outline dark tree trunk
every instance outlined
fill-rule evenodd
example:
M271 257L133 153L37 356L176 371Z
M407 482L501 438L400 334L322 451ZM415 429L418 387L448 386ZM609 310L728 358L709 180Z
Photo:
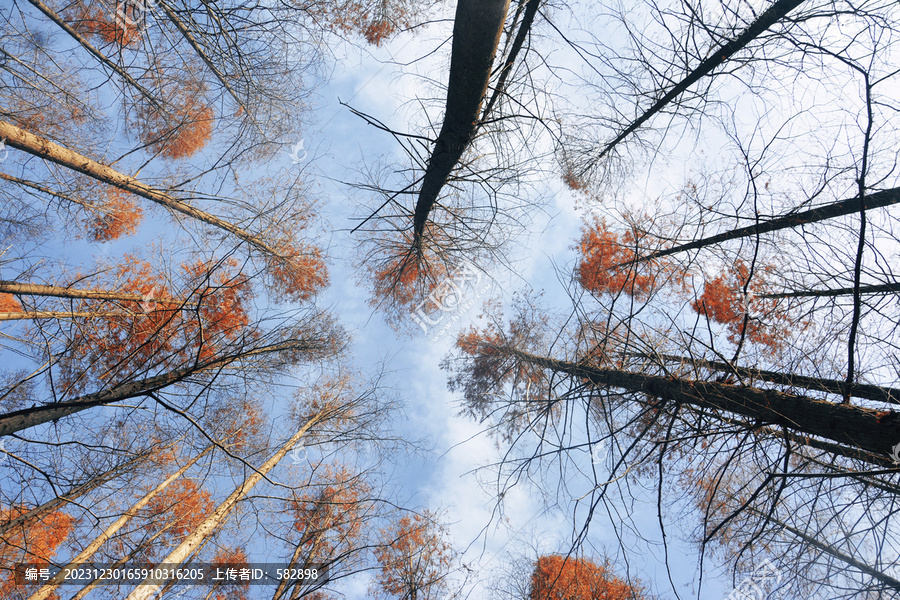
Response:
M414 248L421 248L422 238L429 215L450 174L473 139L477 130L480 108L486 94L491 72L509 5L509 0L458 0L453 33L450 71L444 121L427 166L414 214Z
M815 436L877 454L890 455L893 446L900 441L900 420L881 420L877 410L844 404L838 404L812 398L769 390L735 386L721 383L655 376L621 370L605 369L535 355L511 348L503 348L502 351L523 362L586 380L597 387L611 387L679 403L728 412L765 423L781 426L805 435Z
M613 267L618 268L634 263L638 263L669 255L700 248L727 241L756 235L769 232L792 228L858 212L863 208L867 210L889 206L900 202L900 188L893 188L867 195L864 208L858 197L847 199L801 212L792 213L756 224L737 229L651 253Z

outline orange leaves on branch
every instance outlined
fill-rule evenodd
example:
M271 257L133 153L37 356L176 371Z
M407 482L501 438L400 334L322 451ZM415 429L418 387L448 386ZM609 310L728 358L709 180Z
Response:
M278 291L294 301L304 301L309 299L328 284L329 279L327 267L321 253L320 249L310 245L303 245L296 247L287 242L283 242L278 245L280 257L267 257L267 272Z
M427 320L433 315L442 311L445 301L452 298L459 304L458 291L469 277L468 269L455 269L442 249L442 245L452 245L452 242L429 225L422 237L422 247L415 247L413 243L413 233L411 229L395 232L393 237L380 240L377 248L370 256L379 256L378 262L367 266L364 276L369 282L372 288L371 306L383 309L391 326L398 330L415 327L416 319Z
M204 337L212 339L219 337L234 339L249 325L249 318L245 305L251 295L251 285L248 277L242 273L231 272L238 267L236 261L231 260L221 263L200 260L192 264L183 267L188 277L189 284L193 290L193 296L199 300L199 314L204 332ZM208 357L201 350L201 358Z
M0 313L15 313L23 311L22 305L13 294L4 293L0 293Z
M207 427L212 428L216 436L224 446L232 450L246 450L258 437L265 422L261 406L246 398L241 401L227 400L212 410L209 416Z
M131 235L135 233L143 215L143 211L139 206L129 199L129 194L115 188L107 189L108 201L99 208L100 214L89 222L90 237L95 241L104 242L117 239L123 235Z
M181 538L190 533L213 511L215 505L211 499L209 492L199 489L197 483L189 479L180 479L170 485L160 494L151 499L148 505L148 511L151 519L147 527L154 532L165 529L168 535L174 538Z
M110 4L100 3L92 8L90 0L80 0L67 11L65 18L79 34L96 36L106 42L126 46L140 38L140 32L136 23L143 18L136 3L124 0L118 0Z
M215 120L213 109L204 102L205 85L198 81L188 81L182 82L170 81L166 85L175 87L162 108L144 104L138 125L140 139L160 153L164 157L171 159L179 159L192 156L206 146L212 136Z
M555 414L552 389L545 370L540 366L518 358L516 352L532 352L543 345L548 317L537 308L534 299L518 298L516 302L516 316L509 321L507 332L503 333L492 323L480 330L472 328L458 336L456 344L463 354L455 365L449 360L442 367L455 371L448 382L450 391L463 391L466 413L478 419L496 419L505 429L504 437L509 440L534 418ZM496 398L509 395L513 401L503 403L502 411L497 409ZM492 322L501 322L502 315L491 315Z
M414 25L419 15L426 7L426 3L415 0L345 0L313 3L308 10L318 17L323 18L332 30L362 35L368 43L378 46L397 31Z
M752 279L749 267L738 258L731 267L711 280L705 282L702 295L691 303L692 309L718 323L724 325L729 333L728 340L736 344L742 336L753 342L767 346L774 350L780 347L791 329L803 324L792 323L778 299L756 297L766 290L766 276L771 274L775 268L771 266L757 268ZM743 290L747 287L746 296ZM765 318L769 323L762 322Z
M48 564L56 553L59 547L72 531L75 523L75 518L65 512L57 511L26 522L0 536L0 571L9 575L14 573L13 568L14 563L25 563L37 565ZM0 598L12 597L13 590L24 591L23 581L17 581L22 573L15 572L15 577L6 577L0 581ZM30 510L19 505L6 509L0 509L0 524L6 523Z
M639 256L640 241L646 236L634 227L620 235L609 230L605 222L596 219L592 225L587 225L583 228L578 250L581 257L576 273L581 284L584 288L596 294L608 293L615 294L624 293L639 299L646 299L656 287L663 273L661 266L658 262L650 261L640 263L626 264Z
M164 274L155 273L151 263L127 254L114 273L114 290L142 296L144 301L118 301L114 311L96 301L84 301L82 308L103 306L103 315L83 322L74 335L71 349L60 363L63 373L63 380L70 391L76 392L84 389L92 380L113 381L124 379L158 368L172 368L188 360L205 360L215 357L227 344L243 338L249 325L246 304L251 293L249 278L236 272L237 263L229 261L200 261L183 267L184 278L175 294L172 289L173 283Z
M406 599L429 600L441 597L447 586L445 578L452 566L454 559L452 548L443 540L444 532L433 520L433 515L427 512L423 515L404 516L382 531L383 544L374 551L381 568L376 574L374 591L377 596Z
M220 581L214 582L212 586L215 591L215 600L246 600L247 594L249 590L249 581L235 581L224 579ZM230 568L241 568L248 563L247 555L243 549L239 548L234 549L222 548L215 556L212 561L212 564L223 569Z
M363 515L363 501L368 497L370 489L364 481L344 466L336 469L329 466L325 470L321 481L316 485L307 487L299 497L291 503L291 509L294 514L294 527L300 534L299 544L303 547L305 559L313 560L323 560L339 554L344 554L358 547L362 537Z
M566 558L562 556L552 555L539 557L532 575L530 600L640 600L646 597L637 585L630 585L612 574L609 566L600 566L587 559Z

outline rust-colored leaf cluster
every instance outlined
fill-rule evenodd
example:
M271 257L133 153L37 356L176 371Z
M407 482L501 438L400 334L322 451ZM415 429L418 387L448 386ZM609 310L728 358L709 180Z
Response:
M308 10L325 21L332 30L361 35L368 43L378 46L399 30L411 27L416 22L417 12L425 6L416 6L417 2L406 0L374 1L370 0L344 0L342 1L318 2L312 4ZM422 1L417 4L423 5Z
M116 290L126 293L142 295L144 301L117 301L116 307L91 301L83 304L98 311L98 317L84 322L74 334L72 349L60 363L63 373L63 380L70 391L80 391L94 379L114 381L154 367L171 366L192 359L207 360L213 358L227 344L245 335L249 322L245 305L251 293L250 283L244 275L235 272L237 264L233 262L200 261L183 267L185 281L173 282L163 274L156 272L149 262L127 254L114 274Z
M640 600L646 597L638 584L629 584L614 575L608 565L601 566L588 559L581 559L556 555L541 556L537 561L531 580L531 589L530 600Z
M215 591L215 600L246 600L249 589L249 581L240 581L224 580L213 583L213 587ZM221 548L212 560L212 564L217 566L238 565L244 565L248 563L247 555L242 548Z
M368 486L362 479L347 468L326 466L321 479L317 484L303 490L299 497L291 502L291 509L294 515L294 527L300 534L299 545L303 547L303 556L308 559L320 561L332 556L346 553L358 547L362 540L363 514L363 500L368 497L370 490Z
M60 546L70 534L75 524L75 518L63 511L55 511L25 522L0 536L0 572L6 573L0 581L0 597L4 598L13 597L13 591L24 592L24 581L17 581L17 575L23 575L14 572L13 565L17 563L25 563L38 566L49 564ZM23 506L14 506L6 509L0 508L0 526L29 511Z
M151 499L148 505L150 520L148 527L153 533L164 528L168 535L176 539L181 538L190 533L211 513L214 508L209 492L200 489L197 483L190 479L180 479L167 487L163 492Z
M413 598L424 600L439 598L446 587L445 576L453 561L452 547L443 540L443 533L428 514L424 515L418 515L404 516L382 531L382 539L386 542L374 551L381 568L377 573L374 591L382 597Z
M119 239L121 236L134 234L143 217L143 211L130 197L131 195L116 188L107 188L106 193L108 199L102 206L98 207L99 214L92 219L88 224L89 235L94 241L103 242Z
M309 299L328 284L329 279L328 270L320 249L310 245L295 246L283 240L278 246L281 255L277 257L271 256L267 258L268 275L274 282L278 292L295 301L304 301Z
M65 17L75 30L84 35L97 37L108 43L114 43L122 47L127 46L140 39L141 33L136 23L143 18L137 6L133 2L121 1L109 3L95 3L88 0L79 0L67 10Z
M0 312L5 313L15 313L22 312L22 305L13 294L4 293L0 293Z
M211 138L215 123L214 111L205 101L205 88L202 82L195 80L182 82L168 82L167 86L178 86L173 90L169 90L168 99L162 107L145 104L141 110L138 125L140 139L165 157L173 160L192 156L204 148Z
M450 277L447 263L440 254L441 243L448 241L438 234L433 227L428 227L423 237L425 241L420 248L413 245L413 233L410 229L395 233L393 239L387 240L382 255L387 257L382 263L375 265L368 276L373 290L370 305L383 307L387 310L389 322L394 326L400 328L400 322L411 322L413 311L420 310L425 316L429 316L440 309L437 302L428 300L440 284Z
M778 349L784 341L792 328L803 327L802 323L792 323L778 299L764 298L757 297L767 289L766 277L773 272L774 267L768 266L757 268L751 279L750 269L744 261L738 259L722 273L704 283L703 294L690 304L695 311L726 327L729 341L736 343L744 336L750 341L766 346L774 350Z
M622 234L611 231L603 220L596 220L585 226L577 249L581 258L576 270L577 277L584 288L596 294L606 293L616 295L622 293L644 300L657 286L663 273L662 265L655 261L628 264L639 256L640 243L645 236L634 227Z

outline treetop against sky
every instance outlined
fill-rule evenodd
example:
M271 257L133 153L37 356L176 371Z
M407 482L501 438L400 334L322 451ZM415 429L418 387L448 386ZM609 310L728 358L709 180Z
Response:
M521 0L302 0L256 4L183 0L17 0L0 6L0 337L0 597L266 599L393 598L888 598L900 593L900 543L894 518L900 485L897 190L900 6L885 0L645 1L634 3ZM50 569L86 563L116 568L215 564L276 565L285 573L328 572L327 580L177 582L174 574L66 581Z

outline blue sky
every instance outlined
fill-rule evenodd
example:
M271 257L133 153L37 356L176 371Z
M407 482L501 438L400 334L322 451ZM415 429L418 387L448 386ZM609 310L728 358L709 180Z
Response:
M539 490L523 485L515 488L499 504L490 486L494 472L487 466L501 459L501 450L478 422L459 415L458 398L446 389L447 374L437 365L453 346L455 335L447 334L434 342L417 330L412 337L396 335L367 303L368 291L357 283L352 266L356 241L348 231L356 223L358 192L328 180L357 181L360 165L393 160L403 167L405 158L391 137L372 128L338 104L338 98L398 129L415 131L427 123L418 106L409 100L436 93L418 74L429 73L436 78L448 62L449 45L431 53L449 34L451 24L443 21L414 36L400 36L381 48L344 46L336 52L338 58L330 82L316 93L316 107L303 133L304 147L310 150L309 163L302 166L308 173L321 173L322 212L332 228L332 285L320 298L322 306L331 306L354 337L354 353L360 365L385 361L405 405L406 420L397 427L414 436L425 435L435 448L429 458L401 467L398 472L411 504L442 510L455 545L465 550L462 561L479 572L481 580L471 588L471 598L480 598L511 559L537 546L544 552L566 551L570 547L573 525L571 507L547 507ZM478 298L498 297L507 303L514 292L524 290L544 291L546 305L564 309L570 302L559 279L569 277L584 206L560 180L549 178L531 192L544 200L525 241L517 248L515 274L498 267L488 273L493 280L479 287ZM630 571L667 597L672 597L659 544L655 498L647 495L643 503L622 502L616 507L647 527L641 532L656 542L642 543L631 540ZM696 552L680 540L689 534L669 522L670 562L679 593L696 597ZM617 541L602 510L593 524L584 554L617 556ZM731 587L730 579L710 577L716 568L707 560L701 598L723 598ZM456 332L477 323L478 304L455 322ZM366 597L364 582L346 590L352 599ZM651 194L659 180L646 182ZM425 54L432 55L423 62L412 62Z

